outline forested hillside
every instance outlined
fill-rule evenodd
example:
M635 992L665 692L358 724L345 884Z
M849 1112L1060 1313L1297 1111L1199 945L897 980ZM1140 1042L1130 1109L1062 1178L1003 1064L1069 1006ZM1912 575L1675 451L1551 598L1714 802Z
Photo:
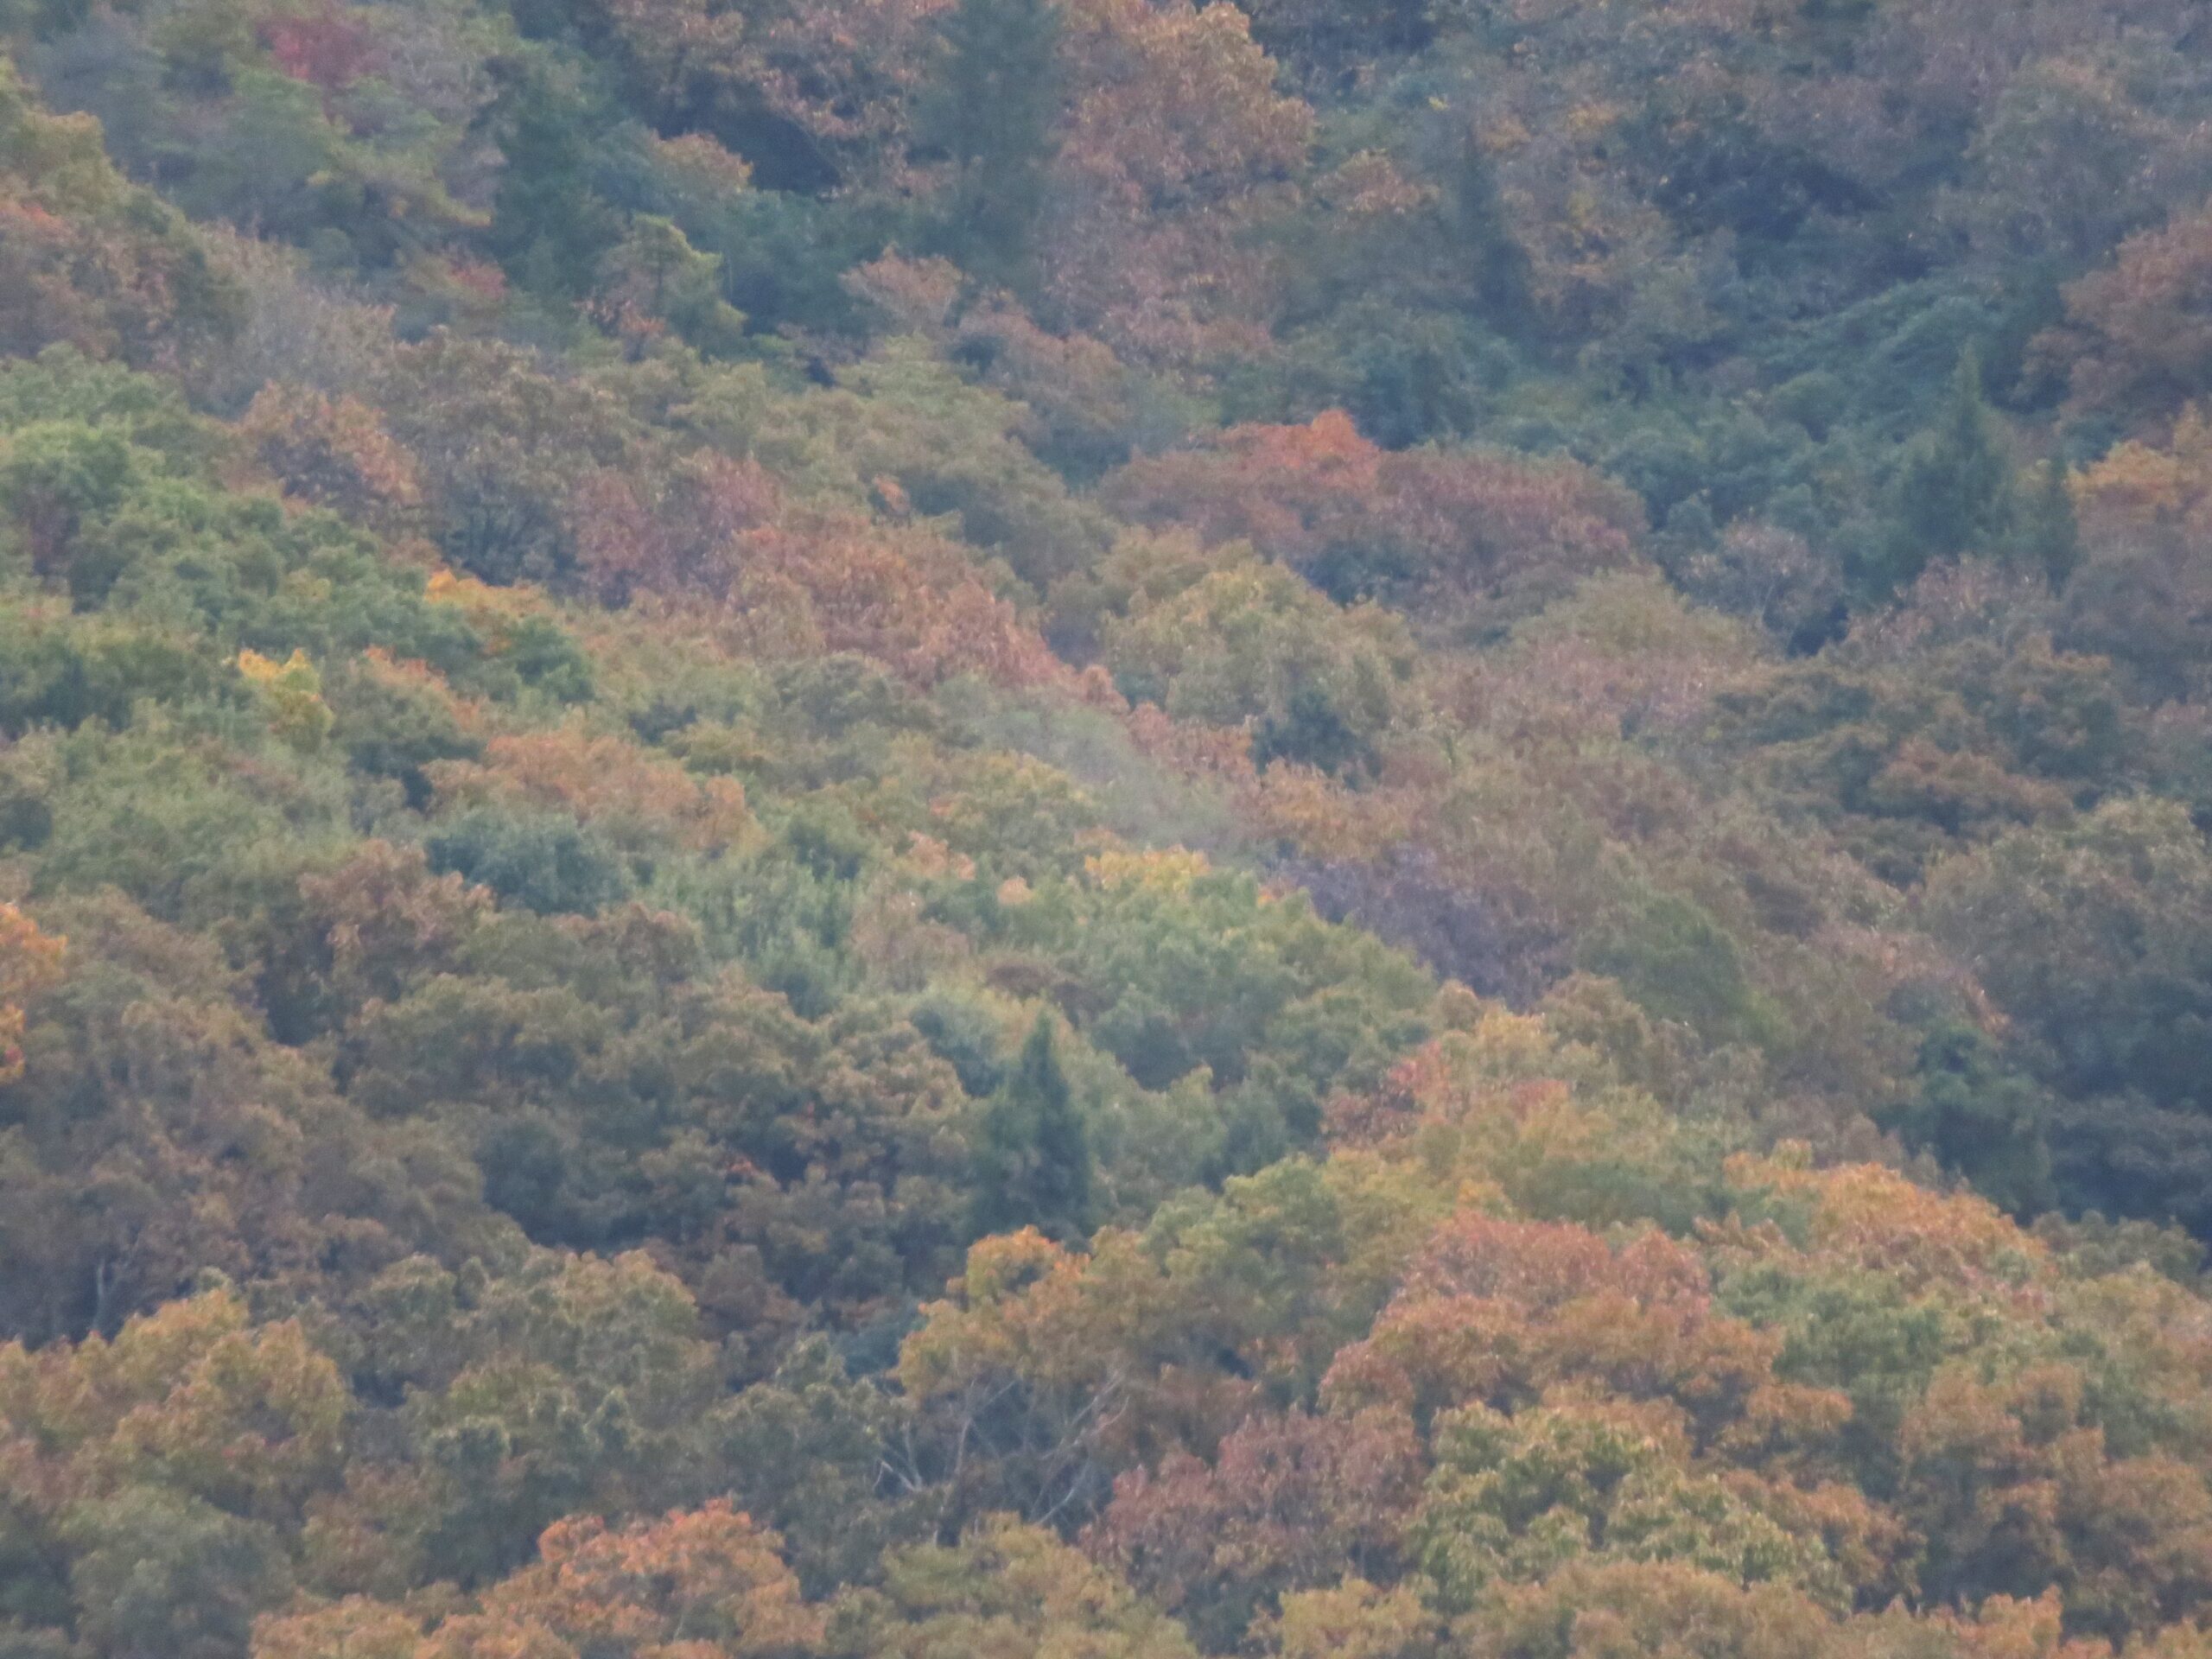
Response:
M2212 1659L2212 14L2200 0L0 0L0 1659Z

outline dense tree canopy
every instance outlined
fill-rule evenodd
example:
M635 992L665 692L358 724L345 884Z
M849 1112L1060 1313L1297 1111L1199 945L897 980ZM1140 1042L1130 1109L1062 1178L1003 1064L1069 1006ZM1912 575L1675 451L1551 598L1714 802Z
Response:
M0 0L0 1656L67 1659L2204 1659L2212 1634L2212 28L2197 0Z

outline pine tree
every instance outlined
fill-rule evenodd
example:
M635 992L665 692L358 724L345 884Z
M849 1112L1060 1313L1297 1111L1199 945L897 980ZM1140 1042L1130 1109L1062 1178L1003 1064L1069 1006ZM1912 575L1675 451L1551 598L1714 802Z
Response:
M1086 1128L1058 1058L1056 1029L1049 1014L1039 1014L1014 1071L987 1107L976 1151L976 1190L973 1221L978 1235L1005 1232L1029 1225L1063 1241L1087 1236L1092 1199L1093 1160Z
M1058 102L1058 51L1061 24L1055 0L963 0L942 27L947 57L941 78L921 109L918 127L923 148L947 155L958 169L937 236L941 250L977 276L1020 288L1027 279L1036 226L1046 199L1046 171L1056 149L1052 129Z
M621 238L621 219L592 183L595 151L604 141L606 113L572 67L545 53L521 57L501 91L491 117L505 158L486 241L513 281L533 291L573 297L587 292L600 258Z
M1996 417L1984 397L1978 359L1969 352L1960 362L1945 408L1936 423L1912 444L1906 456L1897 486L1894 526L1877 583L1885 590L1910 583L1932 560L1974 553L2000 553L2011 550L2021 520L2013 465L2005 448Z
M2080 563L2082 552L2077 520L2065 461L2056 457L2040 468L2039 486L2027 507L2021 540L2022 556L2046 575L2054 592L2063 588Z
M1447 212L1452 230L1469 258L1477 308L1491 325L1508 332L1528 327L1531 308L1531 269L1529 256L1514 235L1493 167L1478 140L1470 137L1452 178Z

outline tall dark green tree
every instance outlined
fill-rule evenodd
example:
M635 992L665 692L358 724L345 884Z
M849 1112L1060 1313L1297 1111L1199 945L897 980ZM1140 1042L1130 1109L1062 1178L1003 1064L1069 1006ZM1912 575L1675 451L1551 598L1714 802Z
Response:
M1929 1152L1948 1168L1967 1177L1985 1195L2018 1215L2030 1216L2051 1207L2055 1198L2050 1149L2046 1140L2047 1097L2031 1078L2006 1065L1995 1043L1971 1025L1953 1021L1939 1026L1923 1040L1912 1096L1878 1115L1883 1126L1896 1131L1913 1150Z
M1946 404L1933 425L1916 440L1907 452L1897 482L1892 528L1874 585L1884 591L1910 584L1932 560L1973 553L1996 554L2012 551L2021 524L2022 512L2013 463L2007 454L1997 418L1985 398L1978 359L1970 352L1961 359Z
M1510 332L1525 328L1529 321L1531 269L1528 253L1513 234L1493 165L1478 141L1468 138L1450 175L1445 220L1459 245L1467 252L1476 309L1493 326Z
M1251 752L1254 763L1262 768L1277 760L1307 765L1338 776L1373 761L1369 747L1348 723L1326 690L1309 681L1298 684L1293 690L1282 716L1268 715L1253 735Z
M2082 561L2082 546L2066 465L2063 458L2055 458L2040 468L2038 481L2025 506L2020 541L2023 557L2045 575L2054 591L2063 588Z
M963 0L942 26L945 54L939 77L923 103L918 124L922 149L948 156L958 169L936 232L938 248L977 276L1020 289L1028 284L1037 224L1046 200L1047 168L1057 149L1052 126L1060 99L1058 51L1061 22L1055 0Z
M1025 1044L1016 1067L986 1107L975 1154L976 1187L972 1220L978 1234L1001 1233L1030 1225L1063 1242L1087 1236L1092 1205L1093 1157L1087 1130L1058 1057L1056 1028L1050 1014L1040 1014Z
M573 297L588 290L601 259L622 238L621 217L594 186L593 170L610 121L603 103L572 63L561 61L547 48L531 47L506 66L490 119L505 161L487 236L488 244L512 280L533 292Z

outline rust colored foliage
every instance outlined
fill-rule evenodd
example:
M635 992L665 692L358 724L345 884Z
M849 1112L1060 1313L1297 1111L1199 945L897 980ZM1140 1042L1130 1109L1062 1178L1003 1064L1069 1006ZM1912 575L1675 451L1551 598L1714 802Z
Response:
M1649 1231L1615 1249L1579 1227L1462 1217L1443 1227L1415 1260L1395 1301L1368 1339L1339 1355L1326 1387L1332 1402L1391 1402L1426 1414L1451 1405L1526 1402L1561 1384L1593 1384L1605 1393L1672 1402L1706 1441L1724 1433L1774 1382L1776 1343L1713 1309L1702 1267L1687 1249Z
M1247 538L1264 554L1315 574L1328 586L1332 567L1353 556L1373 569L1367 584L1466 595L1534 578L1558 585L1631 559L1642 513L1627 494L1574 464L1433 449L1386 453L1360 435L1347 416L1334 410L1304 426L1245 426L1230 429L1201 447L1138 461L1107 481L1106 498L1120 512L1141 524L1187 525L1211 543Z
M782 493L770 475L754 463L709 454L687 458L664 478L649 479L616 469L596 469L580 480L568 508L576 527L579 566L599 597L619 604L636 592L705 592L725 597L734 579L737 537L776 523L783 512Z
M44 932L14 905L0 905L0 1084L14 1081L22 1074L25 1061L22 1046L26 1028L25 1001L60 982L67 941Z
M1235 1599L1327 1586L1351 1574L1377 1581L1396 1576L1399 1547L1418 1491L1421 1450L1409 1422L1397 1413L1380 1409L1351 1416L1255 1415L1224 1440L1211 1465L1187 1453L1171 1453L1154 1472L1139 1468L1117 1480L1112 1502L1085 1539L1093 1554L1111 1561L1171 1611L1224 1596Z
M751 1659L791 1659L818 1649L823 1627L820 1613L803 1605L796 1580L778 1554L779 1541L723 1501L615 1530L590 1517L558 1522L540 1541L539 1561L487 1592L480 1612L448 1620L428 1639L423 1659L488 1659L556 1641L573 1651L614 1653L633 1659L680 1659L705 1649Z
M53 116L36 107L11 64L0 65L0 350L26 356L57 342L141 366L171 363L196 346L233 331L238 321L238 296L215 269L180 215L119 175L104 153L98 122L85 115Z
M1278 198L1303 159L1314 120L1307 106L1276 90L1273 65L1250 38L1245 13L1220 1L1200 7L1185 0L1077 0L1064 9L1062 47L1071 92L1061 131L1046 254L1047 290L1058 312L1141 362L1188 363L1228 347L1251 347L1262 335L1271 293L1267 265L1239 240Z
M258 393L240 422L240 431L256 456L291 494L308 503L339 512L390 533L401 528L423 499L413 457L392 439L376 411L352 397L329 397L302 387L271 383Z
M995 596L973 574L957 549L925 528L874 526L855 519L831 518L802 528L759 530L742 537L735 551L741 575L734 590L734 628L741 634L760 624L798 631L797 640L813 639L830 651L858 651L880 659L917 683L927 685L964 672L1006 684L1046 684L1071 677L1007 602Z
M2112 264L2080 280L2067 289L2068 322L2044 342L2046 349L2069 363L2072 398L2083 407L2125 413L2135 423L2171 418L2187 401L2212 393L2212 211L2199 209L2122 243Z
M747 1659L794 1659L822 1650L823 1613L802 1602L797 1580L779 1554L779 1540L722 1500L615 1529L593 1517L556 1522L540 1539L537 1560L486 1591L474 1609L446 1618L426 1632L405 1611L356 1597L324 1607L264 1618L254 1630L252 1659L303 1659L338 1652L372 1655L378 1659L510 1659L510 1656L610 1656L613 1659L698 1659L713 1653Z
M325 92L339 92L379 67L377 43L365 28L343 16L336 6L327 6L264 18L258 32L272 59L286 73L310 83Z

